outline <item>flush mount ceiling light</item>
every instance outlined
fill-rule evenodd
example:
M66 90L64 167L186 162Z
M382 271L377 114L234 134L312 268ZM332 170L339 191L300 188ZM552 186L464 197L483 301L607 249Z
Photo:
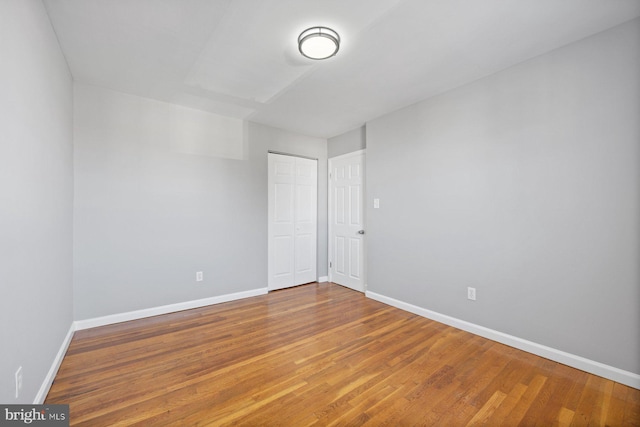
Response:
M317 27L312 27L302 32L298 38L298 45L300 53L305 57L316 60L322 60L333 56L338 52L340 43L340 37L335 31L329 28L319 26Z

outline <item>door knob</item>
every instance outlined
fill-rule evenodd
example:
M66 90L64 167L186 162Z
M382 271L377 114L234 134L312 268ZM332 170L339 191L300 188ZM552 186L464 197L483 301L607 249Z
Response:
M359 234L363 235L364 233L365 235L365 231L363 230L359 230L358 233Z

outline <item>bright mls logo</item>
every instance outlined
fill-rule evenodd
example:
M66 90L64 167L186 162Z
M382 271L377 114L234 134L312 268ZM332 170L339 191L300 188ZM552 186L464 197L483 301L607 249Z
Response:
M69 405L0 405L0 426L13 426L22 425L45 426L69 426Z

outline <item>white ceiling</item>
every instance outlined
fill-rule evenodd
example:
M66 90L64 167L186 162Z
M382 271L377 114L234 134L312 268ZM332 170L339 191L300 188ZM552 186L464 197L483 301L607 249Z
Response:
M220 114L249 120L310 135L328 138L355 128L376 117L514 65L528 59L640 16L640 0L44 0L50 17L75 80L116 90ZM339 32L343 42L338 55L326 61L314 61L302 57L297 50L296 40L300 32L313 25L328 26Z

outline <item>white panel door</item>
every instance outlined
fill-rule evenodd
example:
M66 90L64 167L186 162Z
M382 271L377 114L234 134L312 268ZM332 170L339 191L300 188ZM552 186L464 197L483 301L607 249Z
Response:
M317 221L317 161L284 155L269 153L268 170L269 203L268 234L268 289L274 290L316 281Z
M293 260L295 255L294 248L294 205L295 183L295 158L288 156L284 156L269 154L268 172L269 176L269 219L268 254L269 262L268 266L269 272L268 289L277 289L290 286L294 279L294 273Z
M329 258L330 264L329 269L330 281L363 292L365 288L364 269L364 245L365 241L364 228L364 178L365 156L363 150L353 153L329 159L330 180L329 185L329 224Z
M295 238L294 243L295 254L294 261L294 285L317 281L316 267L317 253L317 160L295 158L295 173L294 234Z

